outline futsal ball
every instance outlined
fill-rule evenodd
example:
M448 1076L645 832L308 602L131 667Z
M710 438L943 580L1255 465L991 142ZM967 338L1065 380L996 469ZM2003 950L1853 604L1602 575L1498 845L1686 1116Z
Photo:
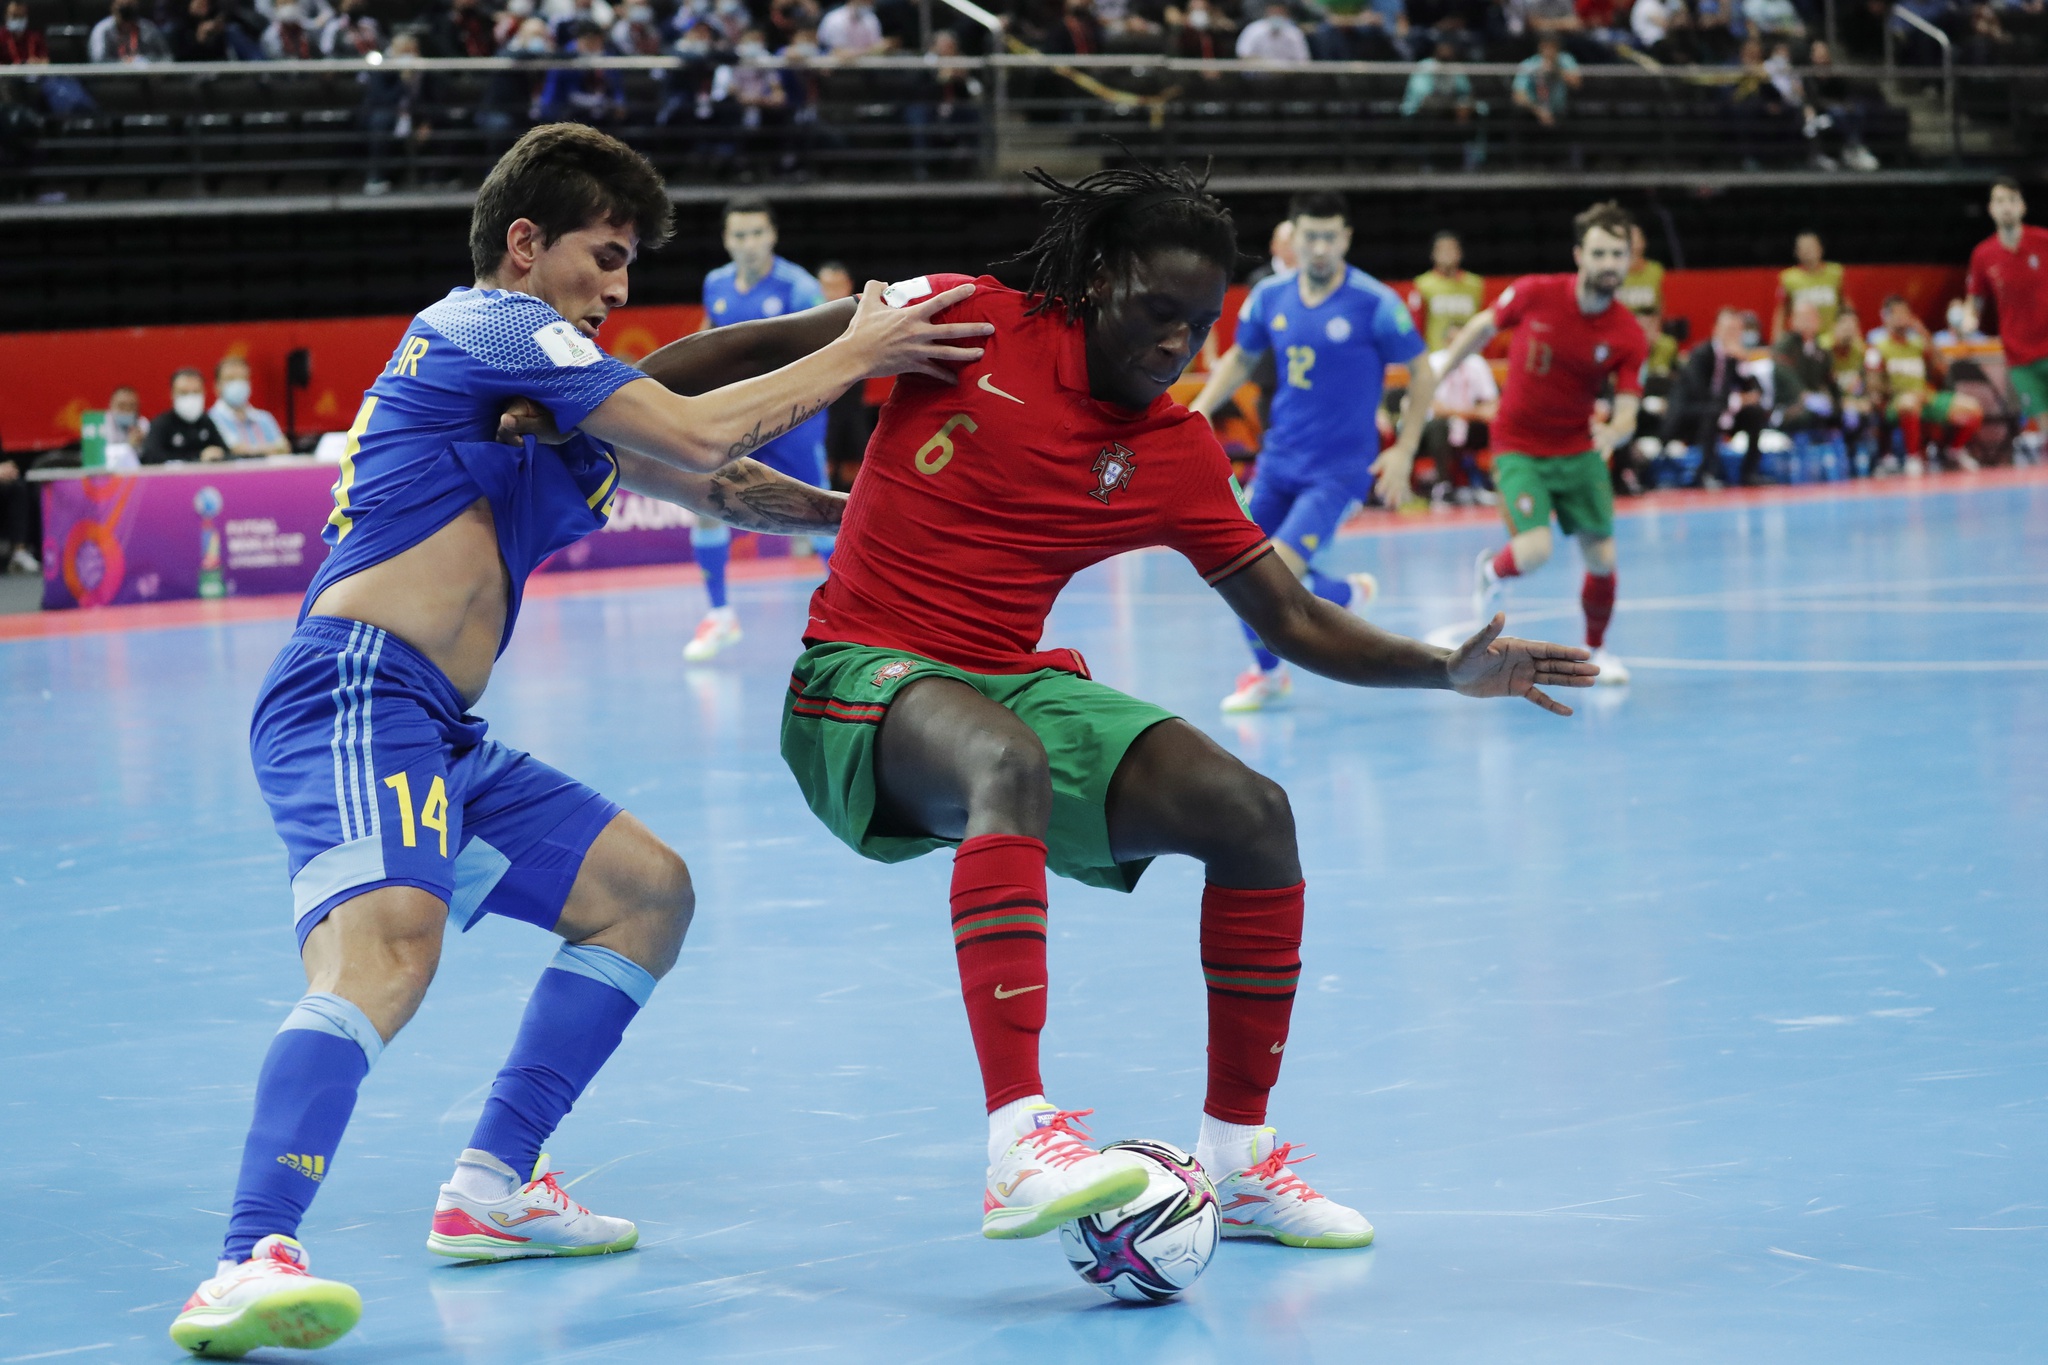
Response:
M1062 1224L1060 1231L1061 1248L1078 1275L1117 1300L1142 1303L1164 1302L1182 1293L1197 1280L1213 1257L1220 1233L1220 1214L1215 1190L1207 1174L1189 1154L1166 1142L1130 1139L1110 1144L1101 1150L1124 1153L1137 1159L1150 1176L1144 1190L1129 1203Z

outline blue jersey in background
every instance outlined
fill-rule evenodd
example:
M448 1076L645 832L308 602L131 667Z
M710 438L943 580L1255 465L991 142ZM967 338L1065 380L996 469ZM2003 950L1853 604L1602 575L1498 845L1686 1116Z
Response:
M738 286L738 267L730 263L708 273L703 286L703 303L709 323L713 326L777 317L818 306L825 301L818 281L805 269L778 256L774 258L768 273L743 292ZM790 476L820 487L825 484L825 450L826 414L820 414L754 452L752 457Z
M1414 361L1426 349L1406 307L1392 290L1360 269L1347 266L1344 280L1313 309L1302 301L1298 271L1270 277L1254 287L1240 313L1235 343L1249 354L1275 351L1277 381L1260 456L1261 475L1277 467L1299 477L1313 471L1362 478L1381 450L1376 421L1387 365Z
M350 428L323 539L334 548L306 593L301 617L327 586L401 553L431 536L481 496L490 502L501 554L512 581L501 651L512 633L527 576L549 555L602 526L618 483L618 463L607 446L579 433L560 446L502 444L493 439L506 401L521 396L545 406L561 430L570 431L620 388L644 375L608 355L541 299L511 291L460 287L416 316L384 370L370 387Z

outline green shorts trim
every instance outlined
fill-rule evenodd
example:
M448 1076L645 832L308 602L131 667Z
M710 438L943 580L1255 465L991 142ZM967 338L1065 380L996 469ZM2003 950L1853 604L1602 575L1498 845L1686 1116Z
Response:
M1926 394L1920 408L1920 418L1922 422L1931 425L1943 425L1948 421L1955 392L1950 390L1940 390ZM1896 424L1899 418L1899 406L1896 400L1886 406L1885 421Z
M1506 522L1515 535L1548 526L1553 513L1565 535L1613 536L1614 508L1610 471L1597 450L1564 457L1538 457L1512 452L1496 453L1493 474Z
M909 683L934 676L957 679L1011 711L1037 735L1047 752L1054 797L1047 836L1049 870L1085 884L1120 891L1132 891L1151 859L1118 863L1111 853L1105 809L1109 784L1130 745L1153 724L1177 718L1169 711L1074 674L1050 668L1022 674L976 674L903 650L827 642L805 650L794 666L781 729L781 752L811 809L839 839L864 857L887 863L905 861L959 841L934 837L876 833L872 828L877 801L873 765L874 741L896 693Z
M2023 366L2008 366L2008 375L2011 388L2025 416L2030 417L2048 413L2048 357Z

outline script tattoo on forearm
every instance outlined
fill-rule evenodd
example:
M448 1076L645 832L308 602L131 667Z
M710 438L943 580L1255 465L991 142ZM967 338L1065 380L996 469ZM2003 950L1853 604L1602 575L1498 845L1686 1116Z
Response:
M754 460L742 458L712 474L708 509L718 520L738 529L770 534L793 535L832 530L839 525L845 497L807 485L781 475Z
M821 401L807 406L800 405L791 409L787 418L777 425L758 424L728 448L727 459L738 459L750 454L769 442L801 425L828 407L830 402Z

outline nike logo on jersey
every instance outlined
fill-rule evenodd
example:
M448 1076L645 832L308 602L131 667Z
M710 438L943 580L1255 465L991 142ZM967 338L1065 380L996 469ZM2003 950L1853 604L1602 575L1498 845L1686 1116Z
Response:
M992 376L985 373L979 378L977 386L984 391L1023 405L1024 400L997 387L992 381Z
M1286 1044L1284 1042L1272 1044L1269 1050L1271 1055L1278 1055L1282 1053Z
M997 1000L1006 1000L1030 992L1044 989L1044 985L1033 985L1006 991L999 982L994 989L994 995Z
M547 1209L529 1209L515 1218L494 1210L487 1216L500 1227L510 1229L541 1218L560 1216L556 1211Z

